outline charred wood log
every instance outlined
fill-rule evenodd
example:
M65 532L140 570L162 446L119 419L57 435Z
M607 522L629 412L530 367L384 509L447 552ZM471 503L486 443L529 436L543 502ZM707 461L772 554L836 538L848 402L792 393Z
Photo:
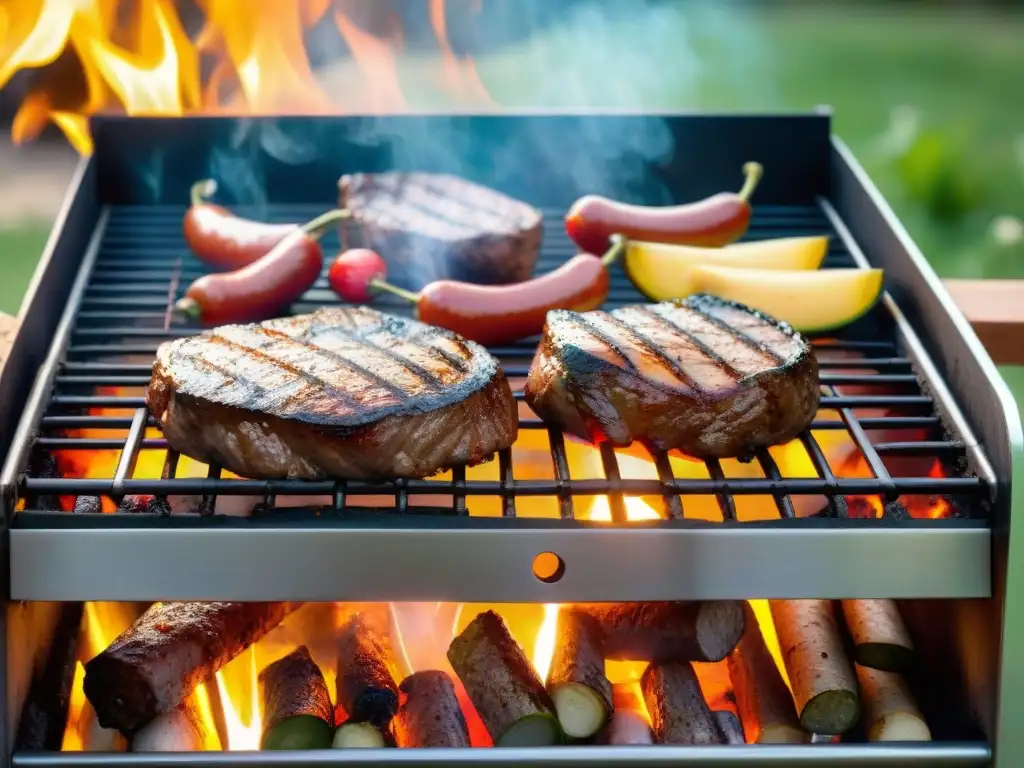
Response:
M599 626L589 615L567 607L559 612L556 636L556 645L547 681L547 689L553 702L561 726L566 735L575 738L590 738L603 727L613 709L612 686L605 674L604 653Z
M772 614L802 727L810 733L835 735L845 733L856 724L859 712L858 688L855 673L844 649L832 602L828 600L772 600L770 604Z
M499 746L550 746L561 741L562 733L553 709L553 704L536 671L523 651L512 637L500 616L491 610L478 615L449 645L448 658L495 744Z
M808 733L801 728L791 694L765 642L753 610L748 603L745 607L746 625L743 637L728 659L729 672L743 729L753 743L802 743L808 741Z

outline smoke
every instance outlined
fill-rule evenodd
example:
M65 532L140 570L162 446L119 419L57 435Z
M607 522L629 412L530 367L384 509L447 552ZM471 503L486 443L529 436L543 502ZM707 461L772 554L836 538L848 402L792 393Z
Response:
M343 171L382 170L378 167L360 167L349 158L378 157L386 151L394 168L454 173L529 198L544 190L563 199L590 191L653 203L670 202L668 191L657 181L659 167L680 150L660 113L712 110L741 106L748 112L773 104L769 63L751 10L728 0L483 0L478 13L470 12L472 3L449 0L448 36L460 56L471 55L496 104L466 104L464 95L424 87L425 81L438 81L440 55L416 43L423 38L425 3L399 3L406 42L397 57L400 81L414 111L434 113L423 120L396 121L386 116L345 121L343 131L330 121L243 121L230 144L213 153L210 172L236 200L258 205L266 201L264 161L303 168L346 163ZM504 140L481 141L478 125L445 113L488 113L495 112L552 111L564 114L595 112L647 113L650 117L622 120L532 121ZM325 90L338 98L339 114L351 109L352 79L361 75L342 49L331 56L324 46L345 46L338 36L317 35L315 60L336 62L321 69Z

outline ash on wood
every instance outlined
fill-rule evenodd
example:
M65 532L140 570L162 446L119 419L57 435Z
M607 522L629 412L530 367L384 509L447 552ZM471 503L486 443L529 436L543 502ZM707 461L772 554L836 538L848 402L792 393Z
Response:
M602 633L606 659L661 662L670 661L691 661L714 662L724 659L740 639L744 626L743 601L705 601L694 602L596 603L575 606L596 620Z
M764 640L759 624L752 608L747 603L744 608L746 625L743 637L728 658L729 672L743 729L752 743L802 743L808 741L808 734L800 726L792 696Z
M889 672L904 672L912 665L914 657L913 644L895 601L890 599L858 599L842 601L843 612L849 633L855 645L854 657L857 664Z
M703 695L696 675L690 663L677 661L651 664L645 671L641 679L641 685L647 708L651 718L655 741L664 744L724 744L725 740Z
M713 712L713 718L718 727L721 734L726 743L732 745L744 744L746 741L743 727L737 715L729 710L719 710Z
M381 731L368 722L345 722L337 729L331 746L336 749L365 748L383 748L387 745L384 735Z
M419 748L446 747L470 747L468 726L461 710L453 682L447 674L441 671L422 671L409 676L402 682L400 689L404 696L404 700L392 724L396 746Z
M341 629L338 641L337 660L337 700L352 722L368 722L379 729L388 725L398 709L398 688L391 671L393 659L390 643L383 622L368 613L356 613L347 620Z
M801 724L807 732L819 734L843 734L857 723L859 709L858 689L853 667L846 655L831 600L772 600L770 606Z
M306 646L302 646L266 667L259 675L263 723L261 749L307 749L326 748L331 745L334 733L334 713L326 683L320 669L313 660Z
M552 698L559 721L565 734L574 738L588 738L601 730L613 709L612 686L606 675L600 628L589 615L571 608L564 608L559 613L557 626L555 650L547 680L547 688Z
M856 670L863 708L864 725L868 740L873 742L890 741L932 741L930 730L903 677L897 673L889 672L857 665Z
M202 682L280 623L298 603L181 602L154 604L107 648L85 665L85 694L95 709L100 725L132 732L158 716L175 708Z
M82 603L65 603L61 607L50 650L42 674L33 680L22 712L14 747L20 750L60 751L67 720L84 607Z
M653 735L646 717L645 709L638 683L613 685L613 694L614 712L603 730L599 739L599 743L610 745L653 745Z
M176 752L217 751L221 749L220 741L216 732L210 729L201 714L195 693L170 712L160 714L132 736L130 751L139 753L148 752Z
M523 651L512 637L502 618L492 610L478 615L450 644L447 656L495 744L499 746L548 746L558 743L563 736L553 709L553 704L536 671Z

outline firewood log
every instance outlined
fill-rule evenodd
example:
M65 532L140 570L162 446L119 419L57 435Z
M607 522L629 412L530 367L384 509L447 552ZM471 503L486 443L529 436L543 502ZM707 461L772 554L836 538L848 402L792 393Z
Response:
M859 714L858 688L853 667L846 655L831 600L771 600L770 607L801 723L806 732L822 734L843 734L855 725Z
M841 601L847 627L855 645L854 659L857 664L891 672L905 672L913 662L914 651L912 642L895 601L888 599L859 599Z

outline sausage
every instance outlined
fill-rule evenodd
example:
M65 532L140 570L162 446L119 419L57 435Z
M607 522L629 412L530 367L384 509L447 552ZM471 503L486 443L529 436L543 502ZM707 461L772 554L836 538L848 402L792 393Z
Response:
M127 630L120 635L104 650L85 665L84 691L102 727L133 731L178 706L197 686L281 622L299 604L255 602L170 602L154 604Z
M191 204L183 220L183 233L190 250L206 265L219 270L235 270L251 264L265 255L285 237L299 228L297 224L271 224L252 220L237 216L224 207L207 201L216 191L217 185L214 180L208 179L194 184L191 193Z
M216 326L234 323L256 322L273 316L286 309L313 285L321 273L323 262L322 252L317 240L331 226L348 215L345 211L337 210L325 214L289 234L260 259L233 272L204 275L192 283L175 307L180 314L208 325Z
M496 345L542 333L548 310L564 309L582 312L593 310L602 305L609 291L610 280L607 269L600 259L590 254L579 254L552 272L522 283L505 286L485 286L449 280L431 282L420 292L417 307L417 316L421 321L451 330L470 340L486 345Z
M547 313L555 308L586 312L600 307L609 293L610 281L607 269L621 254L627 243L619 238L601 259L591 254L579 254L554 271L542 276L513 285L487 286L451 280L433 281L416 294L385 282L385 262L378 254L364 249L352 249L340 255L330 269L330 284L342 299L352 303L362 303L379 290L395 294L415 304L418 320L456 332L465 338L486 345L496 345L539 334L543 331Z
M745 234L749 226L751 215L750 199L764 171L759 163L749 162L742 168L747 180L739 193L722 192L698 202L674 206L654 207L626 204L595 195L588 195L577 200L566 215L566 230L570 238L584 251L594 253L605 252L613 235L618 234L628 239L693 246L716 247L727 245Z

